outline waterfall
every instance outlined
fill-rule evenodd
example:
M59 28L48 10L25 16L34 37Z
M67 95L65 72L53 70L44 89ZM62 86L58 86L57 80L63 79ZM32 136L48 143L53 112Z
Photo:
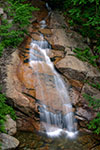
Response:
M74 115L72 110L72 106L70 100L70 98L68 94L67 88L64 83L64 82L61 77L57 72L54 67L54 66L49 57L48 54L51 48L50 44L45 40L43 34L40 34L41 40L41 41L32 40L31 44L30 45L30 56L29 61L31 68L32 68L36 78L37 78L36 87L36 95L40 95L38 96L37 96L41 101L43 106L39 107L40 115L41 125L44 131L47 135L52 137L57 136L63 133L67 134L68 136L73 137L76 135L77 131L77 127L75 126L75 122ZM40 27L43 28L47 27L46 26L46 21L44 20L43 19L40 23ZM48 6L48 5L46 6L50 9Z

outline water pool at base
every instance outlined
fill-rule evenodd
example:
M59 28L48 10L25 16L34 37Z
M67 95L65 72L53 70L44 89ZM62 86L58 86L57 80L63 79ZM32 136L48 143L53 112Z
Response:
M77 137L73 139L69 139L64 135L62 135L58 138L50 138L43 134L36 132L32 133L26 132L19 132L16 134L16 138L20 141L20 145L19 146L16 150L100 150L100 137L97 137L96 135L88 133L84 133L80 132L77 136Z

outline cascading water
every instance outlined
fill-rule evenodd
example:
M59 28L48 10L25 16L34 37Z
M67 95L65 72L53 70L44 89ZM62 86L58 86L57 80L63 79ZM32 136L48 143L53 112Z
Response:
M57 136L61 134L62 133L67 133L68 136L72 137L76 135L77 131L74 121L74 115L72 111L72 107L66 86L64 85L64 81L62 80L60 76L56 71L48 55L49 52L51 47L50 46L46 40L44 40L44 36L41 34L40 33L41 41L32 40L30 48L30 65L35 73L37 79L37 83L36 90L39 94L42 102L42 107L39 108L40 114L40 119L45 130L48 136ZM43 28L47 27L46 26L46 21L44 20L43 19L40 23L40 27ZM52 92L56 93L55 94L56 96L52 98ZM49 81L50 85L47 85L47 80ZM41 73L41 70L45 72L45 74ZM50 88L53 87L53 92ZM42 80L44 80L44 84L43 85ZM57 109L56 110L54 106L56 106ZM47 70L47 75L46 73ZM47 97L46 95L47 93ZM47 100L47 104L46 102ZM50 103L51 100L51 104Z

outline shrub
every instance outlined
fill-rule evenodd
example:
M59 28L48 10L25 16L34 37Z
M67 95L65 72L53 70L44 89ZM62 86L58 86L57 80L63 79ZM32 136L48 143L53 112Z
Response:
M94 56L91 52L89 48L84 49L84 50L77 48L73 50L75 54L73 55L75 56L81 60L89 63L96 67L97 66L96 61L97 57L98 58L100 57L98 55Z
M32 11L38 10L38 9L33 7L33 6L30 5L30 3L26 3L26 1L24 0L6 0L7 4L7 8L6 6L5 11L7 13L10 20L12 21L8 22L10 21L6 19L4 19L2 17L1 15L2 22L2 23L0 27L0 34L1 38L0 49L0 55L2 55L2 52L4 48L11 47L15 47L19 45L22 41L24 37L25 34L27 34L27 30L26 29L30 22L31 21L29 21L32 16Z
M89 129L93 129L94 133L99 134L100 134L100 112L97 112L97 114L95 118L91 121L89 122L88 127ZM85 99L89 102L89 106L91 107L95 110L96 109L100 109L100 99L97 99L94 97L89 96L91 95L85 94L83 95Z

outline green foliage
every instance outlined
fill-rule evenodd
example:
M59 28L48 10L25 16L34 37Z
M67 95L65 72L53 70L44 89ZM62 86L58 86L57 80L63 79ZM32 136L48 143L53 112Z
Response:
M5 102L6 102L6 98L4 94L1 93L1 90L0 92L0 132L5 132L5 128L4 124L6 120L6 115L9 114L15 121L16 117L15 113L12 107L8 106Z
M26 1L24 0L20 0L22 1L16 0L18 1L8 0L8 2L10 5L9 10L10 8L9 15L9 16L13 17L13 22L11 23L16 24L18 25L16 26L20 29L22 29L28 25L29 25L30 21L29 23L29 19L33 16L31 16L32 11L38 10L37 9L31 6L29 5L31 4L25 3L20 3Z
M94 133L99 134L100 134L100 113L98 111L96 118L91 121L88 127L89 129L93 129L94 131Z
M96 67L97 65L95 60L100 57L98 55L94 56L91 52L89 48L84 49L84 50L77 48L73 50L75 54L74 56L75 56L81 60L84 61L88 62L94 66Z
M35 8L28 3L25 2L25 0L6 0L7 2L8 3L6 9L5 7L5 12L8 14L9 18L11 21L10 21L6 19L1 18L2 20L2 24L0 26L0 34L1 38L0 49L0 55L2 55L2 52L4 48L11 47L15 47L19 45L22 41L24 37L25 34L27 34L27 30L26 29L30 22L29 21L32 16L32 11L38 10L39 9Z
M94 84L95 83L91 83L87 81L85 82L87 83L92 87L97 89L100 90L100 83L98 83L98 82Z
M86 100L87 98L88 103L89 101L89 106L94 108L95 109L100 107L100 99L97 99L94 97L89 96L91 95L85 94L83 95Z
M67 8L69 13L70 19L69 24L70 22L71 26L74 26L77 31L78 31L84 36L88 37L93 40L94 39L96 40L95 47L97 48L92 48L93 55L90 61L92 62L92 58L94 61L96 56L97 58L100 54L100 38L99 40L100 34L100 4L99 6L100 2L99 0L71 0L70 2L70 6L68 3L67 5L67 0L65 0L65 8ZM91 44L92 45L93 45L92 41Z
M99 134L100 134L100 112L97 112L97 114L95 118L91 121L90 122L88 126L89 129L93 129L94 133ZM89 102L89 106L93 108L95 110L100 109L100 99L94 98L96 97L91 97L91 96L87 94L83 94L83 97ZM97 89L100 90L100 84L98 83L95 84L89 83L88 84Z

